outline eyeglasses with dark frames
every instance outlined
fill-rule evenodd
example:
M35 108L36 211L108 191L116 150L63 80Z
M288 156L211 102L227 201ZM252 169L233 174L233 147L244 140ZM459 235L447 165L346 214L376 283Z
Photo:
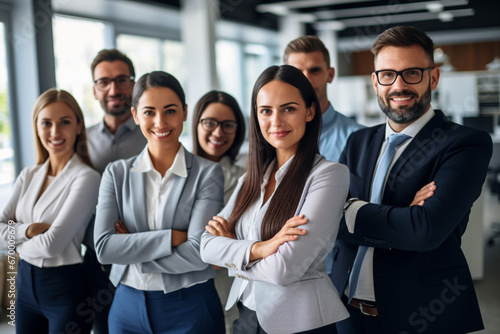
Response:
M110 89L111 87L111 83L115 81L117 88L121 90L128 89L134 79L134 76L131 76L121 75L114 78L113 79L107 78L101 78L94 81L95 84L98 90L102 91L106 91Z
M201 121L198 122L201 123L202 127L205 131L209 132L214 131L220 124L222 131L226 134L231 134L235 133L236 130L238 125L237 122L229 120L220 122L212 118L207 118L199 120Z
M423 74L425 71L433 69L435 67L420 68L417 67L405 69L401 71L391 70L379 70L374 72L377 78L378 83L383 86L390 86L396 81L398 76L401 76L404 82L408 84L419 84L423 78Z

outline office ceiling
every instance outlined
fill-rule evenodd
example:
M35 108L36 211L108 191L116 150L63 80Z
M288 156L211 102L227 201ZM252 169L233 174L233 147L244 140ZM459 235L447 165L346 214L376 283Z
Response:
M387 1L365 0L289 0L285 1L271 0L219 0L219 8L222 18L229 20L277 30L280 17L294 15L306 24L307 33L314 34L323 29L337 31L339 37L350 37L362 35L376 35L387 28L398 25L414 25L427 32L451 31L456 30L469 30L500 29L500 2L496 0L448 0L436 1L414 0L393 0ZM181 0L149 0L141 2L147 2L164 5L170 7L180 8Z

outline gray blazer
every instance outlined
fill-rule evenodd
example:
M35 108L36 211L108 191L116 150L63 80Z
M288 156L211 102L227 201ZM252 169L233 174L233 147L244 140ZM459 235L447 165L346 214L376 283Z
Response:
M163 211L162 230L150 231L148 227L145 198L145 174L131 171L148 148L145 148L138 156L123 160L119 160L108 165L102 177L96 214L94 236L96 253L99 261L103 264L113 264L109 279L115 286L119 284L129 264L142 263L142 273L162 273L163 289L165 293L177 290L192 284L205 281L215 276L212 267L202 261L199 254L200 238L206 224L221 209L223 197L223 176L221 167L217 164L191 154L185 150L187 177L172 175L174 179L170 191L174 193L177 200L167 204ZM171 245L171 229L188 231L188 240L175 248ZM116 234L115 224L121 218L130 234Z
M202 235L201 254L203 260L216 265L227 267L230 275L236 276L226 305L227 309L239 300L246 286L250 281L253 286L257 317L262 328L269 333L286 333L306 331L339 321L349 316L341 301L337 292L325 271L324 259L333 248L349 186L349 172L345 165L331 162L318 155L315 160L315 164L306 181L295 215L304 214L310 221L306 224L299 227L308 230L307 235L301 236L296 240L283 244L275 254L253 263L249 263L250 249L257 240L246 240L240 228L236 228L238 240L213 236L207 232ZM236 198L243 181L243 176L227 205L219 215L227 219L234 207ZM255 223L259 224L265 213L260 211L254 216Z

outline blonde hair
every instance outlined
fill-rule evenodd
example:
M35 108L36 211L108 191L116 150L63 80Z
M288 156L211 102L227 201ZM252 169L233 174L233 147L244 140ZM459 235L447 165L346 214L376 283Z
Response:
M93 167L88 153L87 142L87 138L83 114L82 111L77 102L71 94L66 91L53 88L42 93L35 103L33 110L33 122L35 138L35 145L37 153L37 159L36 163L39 164L43 163L47 160L49 153L42 144L40 140L36 123L37 123L38 116L42 109L43 109L50 104L57 102L61 102L67 105L74 113L78 124L82 125L82 132L76 136L74 147L74 151L78 154L82 161L91 167Z

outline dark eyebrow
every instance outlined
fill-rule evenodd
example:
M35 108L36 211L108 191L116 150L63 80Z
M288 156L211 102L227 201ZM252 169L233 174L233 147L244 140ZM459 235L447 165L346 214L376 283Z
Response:
M299 105L299 103L291 101L292 102L283 103L285 104L280 105L280 108L283 107L294 104L297 105ZM271 108L271 106L263 105L259 106L257 107L259 108Z
M162 108L165 109L172 107L179 107L175 104L170 104L166 105ZM152 109L154 110L155 108L151 106L145 106L141 108L144 109Z

